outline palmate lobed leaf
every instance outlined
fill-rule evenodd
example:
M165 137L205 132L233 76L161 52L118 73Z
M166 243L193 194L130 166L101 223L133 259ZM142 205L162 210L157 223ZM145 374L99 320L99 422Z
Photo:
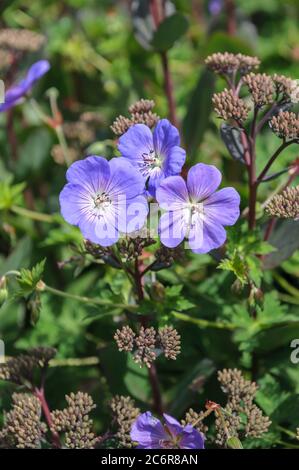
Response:
M28 295L36 289L38 283L41 279L45 267L46 259L44 259L38 263L31 269L22 268L20 271L20 275L17 279L18 283L20 287L16 295L19 296L24 296Z

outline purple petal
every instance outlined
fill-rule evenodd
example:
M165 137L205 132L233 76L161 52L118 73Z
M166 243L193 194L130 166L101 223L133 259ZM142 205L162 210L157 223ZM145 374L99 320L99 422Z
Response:
M180 173L183 166L185 162L186 157L186 153L184 149L180 147L176 146L173 146L167 153L164 161L163 168L166 176L176 175Z
M18 83L14 85L6 92L5 97L5 102L0 105L0 112L5 111L16 105L20 102L22 97L30 90L35 82L39 79L49 70L50 66L49 62L46 60L40 60L32 65L28 71L26 77Z
M117 204L117 216L118 214L117 226L118 230L124 233L131 233L140 230L144 227L147 216L149 209L147 200L145 196L140 195L128 201L123 204Z
M97 156L90 156L82 160L77 161L72 164L67 171L66 176L68 182L76 184L84 185L91 193L95 193L101 189L106 188L107 183L110 177L110 169L108 161L105 158Z
M215 193L208 198L204 202L204 211L207 217L211 217L215 220L222 225L233 225L239 217L240 213L239 205L240 207L240 197L236 190L233 188L228 187L220 190Z
M79 227L84 237L90 241L104 246L110 246L118 241L119 235L116 225L115 218L114 214L109 216L110 215L105 214L105 216L100 218L94 217L82 217L79 222Z
M86 207L90 204L90 196L87 190L79 185L67 183L64 187L60 194L59 199L60 203L61 213L64 219L69 223L77 226L80 220L86 211Z
M164 172L161 168L157 168L153 171L151 171L151 172L148 183L148 191L149 195L155 198L156 196L156 190L164 179L165 179L165 176Z
M162 244L170 248L173 248L179 245L184 239L186 235L188 227L188 222L189 212L188 208L179 210L167 212L161 216L159 223L159 233Z
M202 434L191 426L192 425L187 425L186 427L185 425L183 432L183 436L180 442L180 448L183 449L204 449L204 438Z
M128 129L128 131L119 138L118 147L122 157L128 158L134 166L139 167L143 162L143 154L149 154L153 149L153 137L149 127L143 124L136 124Z
M214 166L200 163L195 165L189 170L187 178L187 185L190 196L195 202L204 200L205 199L215 192L219 185L222 177L220 171Z
M226 233L222 225L215 220L209 217L205 217L204 221L198 224L196 230L198 231L202 231L202 238L200 234L194 238L194 242L189 240L189 245L193 252L198 253L207 253L214 249L218 248L225 242L226 238Z
M106 191L114 197L120 199L126 198L128 200L134 198L140 194L144 193L145 189L144 180L140 173L130 163L126 158L117 157L112 159L109 163L110 169L110 179L106 189Z
M35 81L39 80L43 75L47 73L50 68L50 63L46 60L40 60L33 64L29 69L27 75L25 79L26 84L31 87Z
M168 429L169 429L172 435L175 436L176 436L182 433L183 431L183 427L176 419L171 416L164 413L163 416Z
M156 153L160 155L166 155L170 151L172 147L179 146L180 142L180 138L178 130L166 119L161 119L157 124L154 130L153 136L154 148Z
M145 412L138 417L133 424L131 430L130 436L133 441L139 444L138 448L150 448L157 449L161 448L159 443L162 440L168 439L168 436L164 428L161 423L157 418L153 417L150 412Z
M168 210L175 210L184 207L189 201L189 197L187 189L186 184L182 177L178 176L171 176L162 181L156 192L156 198L161 208Z

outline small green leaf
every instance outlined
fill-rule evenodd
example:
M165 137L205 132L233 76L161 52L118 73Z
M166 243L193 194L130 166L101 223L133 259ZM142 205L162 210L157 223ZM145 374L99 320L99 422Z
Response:
M247 284L248 280L248 272L247 274L248 267L236 249L231 257L232 258L226 258L222 260L218 266L218 269L232 271L240 282L243 285Z
M171 48L178 39L185 34L187 30L189 25L188 21L184 15L180 13L174 13L174 14L165 18L159 25L153 36L151 43L155 50L159 52L164 52Z
M243 449L243 447L241 441L236 437L231 437L227 439L226 443L229 448L234 449Z
M7 180L5 181L0 181L0 210L6 209L7 210L11 208L14 205L19 203L21 198L21 195L26 185L24 182L13 185L11 185Z
M17 280L20 287L20 289L17 293L17 296L26 296L35 291L38 283L41 279L44 269L46 259L45 259L35 265L31 270L23 268L21 269L20 274Z

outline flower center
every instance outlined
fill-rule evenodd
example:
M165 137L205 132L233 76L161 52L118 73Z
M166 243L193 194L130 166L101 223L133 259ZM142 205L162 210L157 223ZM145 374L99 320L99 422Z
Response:
M97 208L104 208L110 205L111 204L111 200L106 192L104 192L100 194L99 193L97 194L96 195L94 199L94 207Z
M179 449L180 447L180 443L182 436L181 434L176 434L178 435L173 434L168 427L168 426L165 425L164 428L169 436L169 438L167 439L161 439L159 442L160 447L164 449Z
M191 203L189 207L190 207L191 217L191 225L194 225L194 219L198 218L197 217L203 220L204 218L204 207L203 203L198 202L196 203Z
M93 214L99 218L102 217L104 212L111 206L112 202L112 201L109 196L106 192L101 192L103 193L98 193L94 196L93 201L93 205L92 210L93 208Z
M151 171L162 167L163 160L161 155L157 154L154 149L150 149L148 153L143 152L142 157L142 161L140 165L143 175L146 175L151 172Z

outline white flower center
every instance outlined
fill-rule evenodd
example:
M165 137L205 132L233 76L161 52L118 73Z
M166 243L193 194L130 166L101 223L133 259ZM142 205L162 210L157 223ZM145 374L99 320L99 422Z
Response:
M142 160L139 165L140 167L141 173L145 176L146 176L151 173L151 172L161 168L163 163L163 159L161 155L157 154L154 150L155 149L150 149L148 153L143 152L142 156Z
M190 212L191 226L195 225L195 221L199 218L199 219L204 220L204 207L203 203L198 202L196 203L191 202L189 206L190 210Z
M105 192L101 192L103 193L96 193L94 197L93 198L93 202L92 211L93 215L94 215L99 218L103 216L105 212L111 208L112 201L108 194Z

